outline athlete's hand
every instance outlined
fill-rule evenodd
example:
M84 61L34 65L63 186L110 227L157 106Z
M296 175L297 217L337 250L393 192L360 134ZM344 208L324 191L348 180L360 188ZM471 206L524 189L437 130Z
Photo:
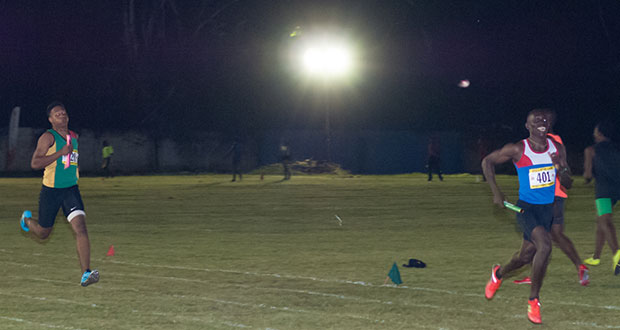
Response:
M558 152L553 152L555 153L549 153L550 156L553 164L554 164L556 168L559 168L561 166L560 163L560 158Z
M68 155L72 153L73 149L72 145L70 144L66 144L65 146L61 148L60 153L61 151L61 155Z
M505 195L501 192L494 194L493 200L493 203L503 208L505 208L504 203L504 201L506 201Z

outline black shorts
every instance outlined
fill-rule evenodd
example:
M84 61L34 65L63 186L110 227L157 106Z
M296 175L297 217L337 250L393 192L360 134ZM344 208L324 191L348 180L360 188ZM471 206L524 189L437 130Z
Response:
M77 185L66 188L51 188L43 186L40 193L39 202L39 225L45 228L49 228L53 226L59 209L62 207L65 216L69 222L77 215L85 215L84 208L79 189Z
M555 225L557 224L562 225L564 224L564 205L566 198L564 198L556 196L554 200L553 213L553 217L552 224Z
M531 233L535 227L541 226L548 232L550 231L554 213L554 203L548 204L532 204L519 200L518 200L516 205L523 209L524 213L517 213L517 221L523 232L523 238L528 241L531 241Z

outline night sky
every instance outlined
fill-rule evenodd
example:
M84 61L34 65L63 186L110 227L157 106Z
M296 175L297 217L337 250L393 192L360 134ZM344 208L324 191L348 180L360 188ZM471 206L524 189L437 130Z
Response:
M551 107L559 113L556 129L568 143L581 147L591 143L591 132L596 121L616 115L620 109L620 0L554 1L285 1L281 0L249 1L135 1L135 52L130 56L125 18L130 1L0 1L0 127L8 127L10 109L17 105L23 107L21 126L46 127L45 106L56 98L66 103L73 129L118 130L142 127L165 133L196 129L250 134L260 129L322 128L328 102L334 129L352 130L367 129L454 130L469 134L502 126L518 138L523 137L525 114L534 107ZM352 81L325 89L304 81L290 64L287 51L306 35L325 25L334 28L359 48L359 67ZM302 37L288 37L296 25L302 27ZM469 89L456 86L461 78L472 81Z

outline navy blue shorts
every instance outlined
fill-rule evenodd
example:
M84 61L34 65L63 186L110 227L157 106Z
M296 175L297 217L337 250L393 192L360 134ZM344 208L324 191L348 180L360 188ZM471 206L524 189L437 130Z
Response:
M62 207L65 216L69 222L77 215L85 215L84 208L79 189L77 185L66 188L51 188L44 186L42 186L39 199L39 225L45 228L49 228L53 226L59 209Z
M531 234L534 228L541 225L547 232L550 232L554 213L554 203L548 204L532 204L519 200L518 200L516 205L523 209L524 213L517 213L517 221L523 232L523 238L528 241L531 241Z
M558 224L563 225L564 223L564 205L566 198L564 198L556 196L554 200L553 213L553 217L552 224L554 225Z

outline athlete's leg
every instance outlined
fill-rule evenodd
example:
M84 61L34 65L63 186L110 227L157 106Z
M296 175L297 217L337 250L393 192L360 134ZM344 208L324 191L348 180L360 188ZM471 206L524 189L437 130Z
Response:
M500 267L496 273L497 278L501 278L505 275L513 271L517 270L524 266L529 264L534 256L536 251L536 249L533 243L524 239L520 250L514 253L510 261L505 265Z
M614 254L618 249L618 242L616 233L616 229L613 223L612 218L612 213L608 213L598 217L597 222L597 228L600 227L604 233L605 241L606 241Z
M602 217L598 217L597 220L595 239L595 250L593 255L593 259L600 259L602 252L606 239L605 231L604 220L600 219Z
M32 232L40 239L44 239L48 238L52 231L53 227L46 228L39 225L39 223L32 218L25 218L24 221L30 230Z
M564 252L573 263L578 271L581 261L572 241L564 234L564 210L565 198L558 197L556 196L554 200L553 209L553 217L551 229L551 238L553 242L557 244L560 249Z
M428 170L428 181L432 181L433 179L433 164L431 160L429 158L428 164L427 162L426 167Z
M564 224L553 224L551 229L551 237L552 241L556 243L560 249L564 252L573 263L578 270L581 263L581 259L580 259L572 241L564 234Z
M81 267L81 271L84 272L90 268L90 244L84 215L80 214L72 218L70 221L72 228L75 234L78 257L80 262Z
M43 186L40 192L39 199L39 218L36 222L33 218L24 218L25 225L40 239L44 239L48 238L54 225L56 216L61 205L60 197L61 197L58 190Z
M441 180L439 181L443 181L443 178L441 170L441 164L439 159L438 158L436 166L439 179Z
M539 298L539 292L543 282L552 248L550 234L541 226L536 226L531 235L532 241L536 249L532 263L532 274L531 278L532 282L530 295L530 299Z

